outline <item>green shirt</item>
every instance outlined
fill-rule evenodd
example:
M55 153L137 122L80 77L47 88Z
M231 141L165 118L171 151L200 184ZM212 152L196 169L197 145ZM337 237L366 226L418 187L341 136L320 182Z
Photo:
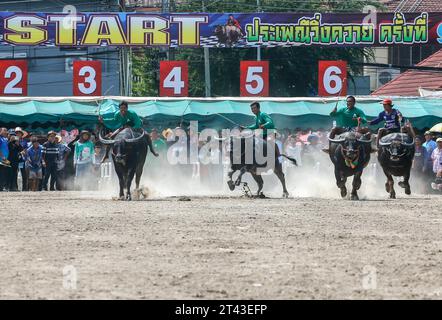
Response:
M364 112L360 109L354 106L351 110L346 107L344 107L339 109L335 112L331 111L330 116L336 118L338 128L339 127L348 127L352 128L358 126L357 118L360 117L361 119L361 123L367 123L366 117Z
M255 124L251 125L246 128L251 129L259 129L260 127L260 125L264 125L264 128L267 129L275 129L275 127L273 121L270 117L270 116L263 112L259 112L258 115L255 116Z
M134 111L128 110L126 114L126 116L122 116L119 110L114 115L113 119L108 119L111 121L106 121L106 127L110 128L111 129L116 129L124 126L129 124L130 123L132 128L137 129L142 127L142 123L140 118L139 117Z

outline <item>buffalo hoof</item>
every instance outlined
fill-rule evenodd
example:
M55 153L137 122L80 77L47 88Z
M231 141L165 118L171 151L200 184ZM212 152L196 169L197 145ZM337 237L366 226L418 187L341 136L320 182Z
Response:
M390 199L396 199L396 197L395 193L390 193Z
M410 188L406 188L405 190L405 194L410 195L411 193L411 189Z
M402 181L401 181L397 183L399 184L398 185L403 188L406 188L406 184Z
M258 198L266 198L266 197L263 192L261 192L258 194Z
M341 188L341 197L344 198L347 196L347 189L345 188Z
M129 193L126 197L126 201L131 201L132 199L131 195Z
M350 199L353 200L359 200L359 198L357 194L352 194Z
M289 193L287 191L283 193L283 198L288 198L289 197Z
M234 186L233 180L232 182L231 180L227 182L230 190L233 191L235 188L235 184Z

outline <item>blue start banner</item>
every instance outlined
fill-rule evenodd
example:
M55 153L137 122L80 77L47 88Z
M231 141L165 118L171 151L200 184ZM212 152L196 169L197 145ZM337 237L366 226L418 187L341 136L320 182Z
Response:
M74 14L52 13L26 13L0 12L0 44L6 45L49 46L128 46L141 47L145 46L180 47L262 47L319 46L376 46L442 44L442 13L373 13L367 14L275 13L236 13L232 14L180 13L157 14L145 13L78 13Z

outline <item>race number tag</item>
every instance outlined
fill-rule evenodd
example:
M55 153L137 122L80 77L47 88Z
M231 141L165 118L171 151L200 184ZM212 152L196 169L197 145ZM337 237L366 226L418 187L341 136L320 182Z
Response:
M240 96L269 96L269 61L240 61Z
M97 96L101 95L102 72L101 65L101 61L82 61L74 61L73 66L73 94L76 96Z
M347 61L319 61L318 86L318 96L345 96L347 92Z
M160 96L177 97L184 97L188 96L188 61L160 61L160 83L159 94Z
M27 79L28 75L27 70L27 60L0 60L0 95L5 96L27 96Z

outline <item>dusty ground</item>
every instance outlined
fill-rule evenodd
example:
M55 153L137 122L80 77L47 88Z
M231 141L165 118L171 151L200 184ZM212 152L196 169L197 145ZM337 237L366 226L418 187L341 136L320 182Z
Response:
M85 298L136 299L233 299L388 298L419 298L442 299L442 196L414 196L394 201L382 199L354 202L333 198L329 199L309 198L251 200L243 198L191 197L191 201L180 201L177 197L128 202L112 201L109 196L68 192L46 192L42 193L0 193L0 298L42 298L81 299Z

